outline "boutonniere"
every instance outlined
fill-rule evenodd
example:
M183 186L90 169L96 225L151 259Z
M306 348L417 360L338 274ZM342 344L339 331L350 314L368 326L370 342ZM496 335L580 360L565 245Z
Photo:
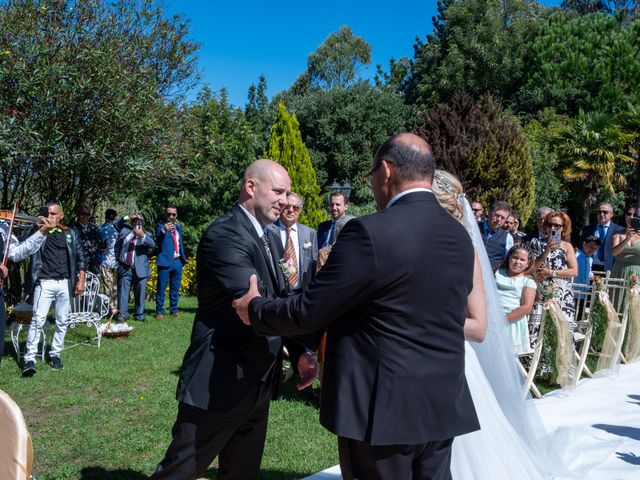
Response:
M282 272L286 278L290 277L292 275L296 272L297 268L296 269L295 262L291 259L285 260L283 257L279 262L279 266Z
M303 249L306 250L310 250L312 246L312 242L308 241L303 244Z
M69 233L68 233L65 235L67 243L71 243L72 241L72 235Z

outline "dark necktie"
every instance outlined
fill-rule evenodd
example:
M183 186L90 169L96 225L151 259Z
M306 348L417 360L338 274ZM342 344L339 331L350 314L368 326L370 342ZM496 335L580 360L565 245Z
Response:
M133 265L134 256L136 239L135 235L135 233L129 243L127 252L125 262L128 265Z
M269 261L269 266L273 273L275 273L273 259L271 251L269 246L268 241L267 233L265 232L262 237L260 237L268 257Z
M604 262L604 258L605 246L606 239L608 227L601 224L598 224L598 235L600 239L601 243L600 247L598 248L597 255L600 262Z
M331 246L335 243L336 239L336 223L337 222L333 221L332 222L329 233L328 241L328 245Z

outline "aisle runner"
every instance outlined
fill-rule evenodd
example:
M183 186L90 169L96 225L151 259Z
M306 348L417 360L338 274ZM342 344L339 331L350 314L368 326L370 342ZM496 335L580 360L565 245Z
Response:
M554 444L564 445L571 444L571 447L564 452L563 459L579 477L588 480L640 480L640 360L632 364L621 366L617 376L604 377L582 380L572 394L568 395L558 391L549 393L542 399L534 401L548 432L552 432ZM341 480L339 466L335 466L308 477L304 480ZM608 448L603 448L603 441L609 441ZM580 472L588 472L588 476L581 475ZM574 437L580 438L577 442Z

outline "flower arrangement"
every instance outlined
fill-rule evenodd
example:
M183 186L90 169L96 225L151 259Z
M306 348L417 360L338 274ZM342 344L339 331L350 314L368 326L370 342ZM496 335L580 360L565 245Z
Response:
M540 296L543 303L546 303L554 299L557 293L558 288L556 284L551 280L547 279L540 282Z
M280 259L279 264L280 269L286 278L288 278L296 272L297 268L293 259L286 259L286 261L284 258Z
M632 294L636 294L640 293L640 279L637 273L632 271L631 270L628 274L628 286L631 293Z
M306 250L310 250L312 247L312 242L308 241L303 244L303 249Z

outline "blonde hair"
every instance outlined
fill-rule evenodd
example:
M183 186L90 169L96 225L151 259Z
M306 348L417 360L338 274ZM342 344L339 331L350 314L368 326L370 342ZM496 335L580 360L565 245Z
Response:
M460 200L463 195L463 188L459 180L453 175L443 170L436 170L435 172L431 189L440 205L451 215L458 220L461 220L464 215L463 207Z

